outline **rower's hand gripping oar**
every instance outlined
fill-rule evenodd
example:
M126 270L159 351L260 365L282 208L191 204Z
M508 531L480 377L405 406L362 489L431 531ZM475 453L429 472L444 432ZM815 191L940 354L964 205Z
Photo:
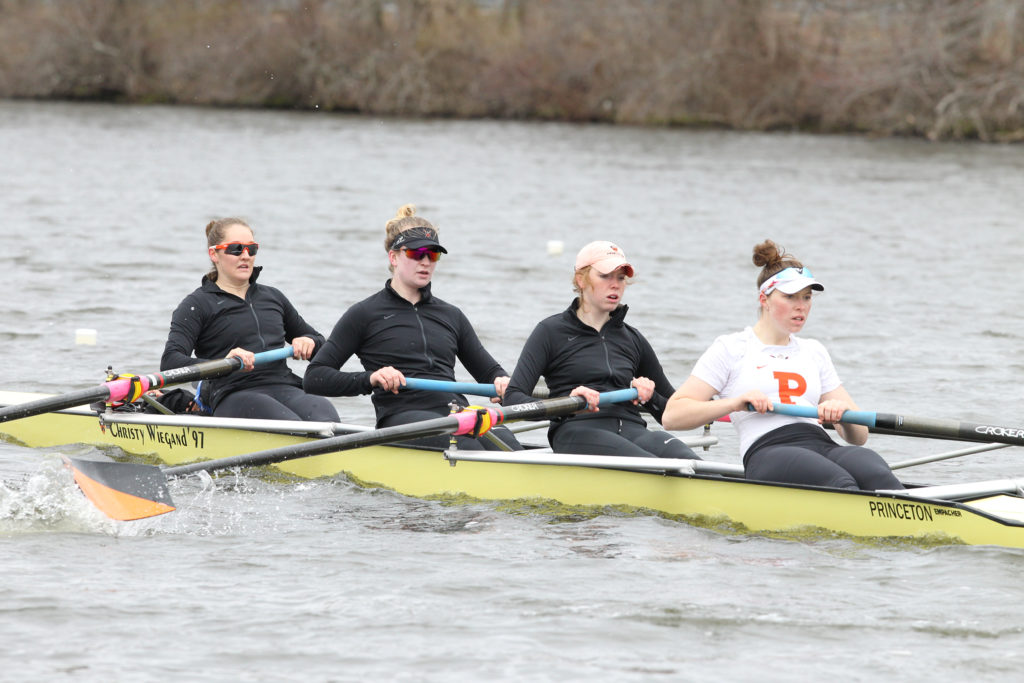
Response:
M1024 446L1024 427L1004 427L980 423L972 423L949 419L914 417L887 413L847 410L842 415L839 422L862 425L892 434L901 435L989 443L1002 443L1012 445ZM778 414L811 418L818 418L818 407L773 403L771 411Z
M87 461L65 458L83 492L102 511L110 517L120 520L140 519L166 513L175 509L166 485L166 478L204 471L209 472L237 467L254 467L327 453L447 434L478 436L491 428L510 421L545 419L574 413L586 409L586 400L576 395L509 406L473 407L445 417L344 435L246 454L163 469L154 466L127 463ZM601 404L634 400L638 397L635 388L601 393Z
M173 384L184 383L226 375L242 367L242 360L235 357L197 363L193 365L150 374L121 376L93 387L24 403L17 404L0 409L0 423L96 402L131 402L150 390ZM256 353L254 361L258 364L289 358L295 353L290 345L278 349Z

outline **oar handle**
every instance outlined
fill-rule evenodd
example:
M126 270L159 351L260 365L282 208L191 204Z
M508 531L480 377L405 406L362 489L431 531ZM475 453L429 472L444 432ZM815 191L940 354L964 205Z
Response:
M193 365L138 377L144 391L159 388L173 384L178 384L227 375L241 368L243 364L241 358L233 357L202 362ZM254 364L259 365L292 357L294 353L293 346L287 345L283 347L254 354ZM105 383L110 392L109 401L123 401L131 390L131 379L118 379Z
M638 399L638 391L633 387L628 389L624 389L600 393L599 405L607 405L613 403L630 401Z
M188 382L228 374L242 367L242 360L237 357L226 358L198 363L194 365L165 371L146 376L147 380L150 376L156 378L156 384L151 384L150 388L156 388L170 384ZM254 363L257 365L290 358L295 354L292 345L286 345L278 349L254 353Z
M284 347L267 351L259 352L254 355L254 360L257 364L291 358L294 356L294 348L290 345L285 345Z
M406 377L406 388L414 390L469 394L477 396L493 397L497 396L497 392L493 384L474 383L437 380L422 378L416 378Z
M437 391L444 392L469 394L477 396L496 397L497 393L493 384L476 383L436 380L421 378L406 378L406 388L414 390ZM635 400L639 397L636 388L630 388L602 393L599 405L606 405L610 403Z
M809 418L818 418L818 407L777 403L772 404L773 412L777 414ZM864 411L846 410L842 416L839 422L861 425L871 427L875 427L876 421L876 413L868 411ZM753 407L748 404L748 410L753 410Z

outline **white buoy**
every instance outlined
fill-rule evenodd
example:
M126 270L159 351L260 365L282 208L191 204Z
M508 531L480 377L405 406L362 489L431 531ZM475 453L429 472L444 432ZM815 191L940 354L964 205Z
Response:
M547 243L547 251L549 255L558 255L562 253L564 246L562 240L549 240Z
M97 340L97 333L96 329L80 328L75 330L75 343L78 345L95 345Z

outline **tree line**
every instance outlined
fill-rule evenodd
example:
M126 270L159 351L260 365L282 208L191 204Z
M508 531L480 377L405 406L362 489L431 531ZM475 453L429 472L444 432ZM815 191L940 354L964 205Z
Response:
M749 130L793 130L919 136L935 140L1024 141L1024 0L490 0L0 0L0 97L308 109L379 115L579 121L654 126L710 126Z

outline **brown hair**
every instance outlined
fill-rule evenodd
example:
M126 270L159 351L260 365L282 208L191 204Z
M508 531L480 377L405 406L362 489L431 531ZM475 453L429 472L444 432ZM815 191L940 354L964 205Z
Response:
M415 215L416 207L412 204L406 204L399 208L395 217L389 220L385 226L386 235L385 240L385 248L390 252L391 246L396 238L400 233L413 228L420 227L430 228L437 231L437 228L429 221L421 217Z
M573 292L578 296L580 296L581 306L582 304L582 294L583 288L580 284L580 282L588 282L589 274L592 267L589 265L574 271L572 282L573 288Z
M247 222L239 218L233 217L223 218L212 220L206 226L205 231L209 248L223 242L224 236L228 228L233 225L240 225L248 229L252 233L252 229ZM207 274L207 278L213 283L217 280L218 273L215 264Z
M785 252L784 248L778 245L769 239L753 247L753 264L762 268L757 281L758 288L773 275L787 268L791 267L799 269L803 268L803 264L792 255Z

